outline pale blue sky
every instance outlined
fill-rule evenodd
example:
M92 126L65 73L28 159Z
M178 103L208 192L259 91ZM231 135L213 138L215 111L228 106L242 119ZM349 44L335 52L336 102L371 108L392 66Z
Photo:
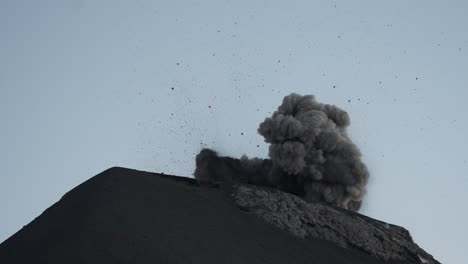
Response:
M222 154L238 157L243 155L266 157L268 146L256 132L259 123L279 105L283 97L292 92L315 95L320 102L335 104L348 111L351 117L350 135L360 147L371 174L371 180L362 213L409 229L416 242L444 263L461 263L465 261L468 215L466 211L468 177L468 122L465 116L468 112L468 2L464 1L230 1L49 1L0 0L0 167L0 241L4 240L41 213L67 191L95 174L115 165L190 177L194 169L194 156L202 146L214 148Z

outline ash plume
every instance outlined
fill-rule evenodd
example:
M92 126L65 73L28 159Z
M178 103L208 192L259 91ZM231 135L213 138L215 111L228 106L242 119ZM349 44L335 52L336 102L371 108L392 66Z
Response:
M270 143L269 154L270 159L249 158L245 155L239 159L228 157L220 157L214 150L204 149L196 156L196 164L195 177L201 183L208 183L215 184L225 182L236 182L262 185L277 188L297 195L308 201L320 201L354 211L358 211L361 205L369 175L367 168L361 160L361 154L358 148L347 135L346 128L350 123L349 115L343 110L333 105L318 103L313 95L301 95L293 93L285 97L282 103L271 117L266 118L259 126L258 133L265 138L265 142Z

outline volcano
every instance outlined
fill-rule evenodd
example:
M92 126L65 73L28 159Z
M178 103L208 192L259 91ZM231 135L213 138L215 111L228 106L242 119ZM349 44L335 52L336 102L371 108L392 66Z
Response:
M60 200L47 209L39 216L0 245L0 264L41 263L188 263L308 263L337 264L430 263L439 263L415 244L406 230L343 209L321 204L308 203L293 195L272 189L249 185L227 184L209 186L201 185L194 179L114 167L95 176L66 193Z

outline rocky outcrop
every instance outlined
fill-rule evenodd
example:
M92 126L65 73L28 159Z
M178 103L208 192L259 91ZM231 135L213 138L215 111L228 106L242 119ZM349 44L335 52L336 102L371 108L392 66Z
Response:
M230 194L237 206L246 211L256 215L274 226L304 239L315 238L326 240L334 243L342 247L362 251L390 263L414 263L435 264L440 263L414 243L408 231L399 226L389 224L349 211L323 204L307 202L297 196L274 189L250 185L238 184L233 186Z

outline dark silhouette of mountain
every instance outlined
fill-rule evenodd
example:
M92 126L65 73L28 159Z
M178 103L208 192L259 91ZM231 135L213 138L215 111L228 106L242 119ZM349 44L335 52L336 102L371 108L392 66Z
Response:
M272 189L248 185L200 186L194 179L144 172L116 167L105 171L83 183L64 195L60 200L23 228L0 245L0 264L41 263L185 263L300 263L343 264L348 263L371 264L394 263L438 263L431 256L420 249L412 242L406 230L344 210L320 204L310 204L294 196Z

